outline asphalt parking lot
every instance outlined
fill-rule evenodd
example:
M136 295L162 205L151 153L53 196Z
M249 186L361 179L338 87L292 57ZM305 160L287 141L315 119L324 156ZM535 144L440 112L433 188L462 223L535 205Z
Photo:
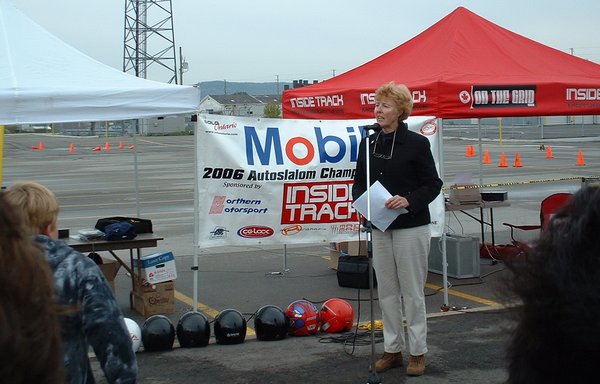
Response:
M22 179L37 180L52 189L61 202L60 227L75 230L93 226L98 218L116 215L145 217L153 221L155 233L163 237L158 250L171 250L176 256L178 275L176 282L176 311L167 315L175 325L182 314L192 309L194 290L198 292L199 309L211 320L220 310L235 308L248 317L248 326L253 327L252 314L265 304L272 304L284 308L292 301L303 298L319 304L332 297L344 298L353 304L358 322L369 321L370 304L379 315L376 299L372 304L367 290L339 287L335 270L329 268L329 244L294 245L285 248L267 247L193 250L193 228L194 148L192 136L168 137L110 138L111 151L91 151L95 146L104 146L108 139L27 134L5 136L3 186ZM257 341L250 330L244 343L236 345L217 345L213 339L207 347L191 349L175 347L171 352L138 352L141 383L282 383L330 382L341 383L367 382L371 348L368 331L358 330L356 339L320 334L314 337L292 337L272 342ZM426 290L430 329L427 373L424 377L407 379L400 369L385 372L382 382L473 383L501 383L506 379L504 349L509 334L510 322L509 312L503 308L502 283L507 274L504 264L481 259L480 276L475 278L450 279L449 302L444 302L441 275L430 272ZM471 173L475 180L508 191L511 207L494 210L496 244L506 244L511 240L502 222L537 223L541 198L555 191L573 191L580 187L582 177L600 177L600 151L594 139L552 141L555 159L546 159L537 141L484 142L494 161L478 176L478 159L465 158L465 146L473 141L449 138L444 141L445 184L449 185L458 174ZM122 267L115 280L117 298L126 316L143 325L144 317L129 308L130 279ZM475 236L480 236L480 224L460 213L447 213L447 232ZM496 167L500 151L507 151L510 161L517 150L522 155L523 167ZM191 269L196 253L199 259L198 282L194 288L194 273ZM578 150L585 151L586 166L576 166ZM446 313L439 310L444 303L453 308ZM381 354L383 344L375 343L376 353ZM45 150L33 150L43 140ZM135 145L135 154L129 147Z

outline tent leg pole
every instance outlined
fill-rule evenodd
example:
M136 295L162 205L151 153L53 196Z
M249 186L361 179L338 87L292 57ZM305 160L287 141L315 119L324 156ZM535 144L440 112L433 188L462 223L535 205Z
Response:
M135 217L141 217L139 199L139 186L138 167L137 148L136 137L137 133L133 133L133 139L134 151L133 149L134 157L134 176L135 174L134 180L135 186L136 206L136 212L137 216Z
M199 275L198 264L198 247L194 246L193 264L192 268L193 274L193 307L192 311L195 312L199 311L198 310L198 286L199 278L198 273Z
M193 235L194 253L193 264L192 268L193 272L193 306L192 311L198 311L199 271L199 244L199 234L198 236L199 228L199 188L198 165L198 145L199 135L197 134L198 130L197 115L196 116L196 122L194 123L195 139L194 164L194 231Z
M269 275L277 275L282 276L289 272L289 270L287 266L287 244L284 244L284 246L282 258L283 266L281 271L274 271L269 273Z
M449 308L448 285L447 265L446 240L446 226L445 219L446 215L444 214L444 221L442 224L442 234L441 238L442 244L441 250L442 256L443 298L443 304L441 307L442 311L447 311ZM443 151L443 145L438 145L438 154L440 171L443 182L445 178L444 160ZM440 142L443 143L443 119L439 118L438 120L440 132Z

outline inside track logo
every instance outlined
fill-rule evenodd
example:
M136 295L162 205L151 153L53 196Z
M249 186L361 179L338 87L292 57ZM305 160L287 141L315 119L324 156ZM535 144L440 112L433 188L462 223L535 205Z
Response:
M600 100L600 89L596 88L566 88L566 101L595 101Z
M412 99L414 104L423 103L427 103L427 95L426 90L412 90L411 93ZM373 92L371 93L360 93L359 97L361 105L375 105L375 93Z
M352 206L352 197L351 193L352 181L346 180L345 181L325 182L289 183L283 185L283 201L281 217L281 224L318 224L338 222L358 221L356 210Z

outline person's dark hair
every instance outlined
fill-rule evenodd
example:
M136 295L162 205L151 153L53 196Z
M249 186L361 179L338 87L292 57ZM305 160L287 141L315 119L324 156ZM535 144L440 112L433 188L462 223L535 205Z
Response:
M509 285L510 291L522 302L515 309L517 323L508 348L509 372L509 383L541 383L552 382L587 383L596 382L600 353L600 187L584 187L573 195L572 199L553 216L547 229L543 232L525 261L511 265L513 275Z
M64 382L63 359L59 319L59 306L55 303L54 290L54 283L50 268L41 251L29 237L15 209L7 200L4 192L0 192L0 359L0 381L10 383L44 383L51 384Z

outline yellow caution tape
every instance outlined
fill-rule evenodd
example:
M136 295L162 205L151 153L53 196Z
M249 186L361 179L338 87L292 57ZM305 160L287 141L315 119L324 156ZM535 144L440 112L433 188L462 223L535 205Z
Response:
M534 180L514 181L510 182L506 182L492 183L479 185L475 184L469 185L464 185L445 187L441 188L444 192L450 189L461 189L484 188L494 188L504 186L510 186L519 185L532 184L552 182L564 181L577 180L582 180L586 177L577 176L575 177L569 177L548 179Z

